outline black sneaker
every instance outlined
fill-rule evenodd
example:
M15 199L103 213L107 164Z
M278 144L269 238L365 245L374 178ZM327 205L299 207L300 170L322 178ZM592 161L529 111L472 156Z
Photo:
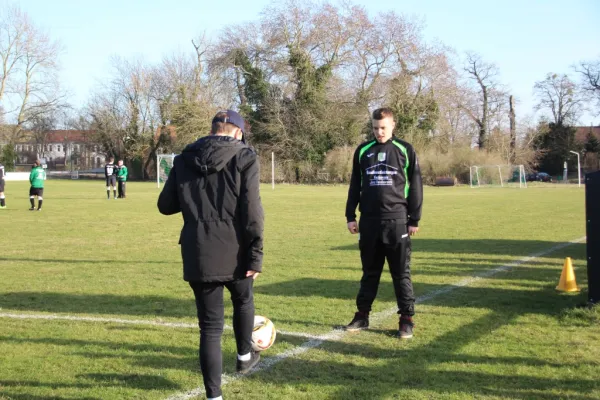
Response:
M362 330L368 329L369 325L369 323L368 314L365 314L360 312L356 312L354 317L352 321L345 327L346 331L352 332L356 332Z
M399 324L399 328L398 337L401 339L409 339L413 337L413 330L414 324L411 317L407 317L403 316L400 319Z
M237 360L236 369L237 372L243 375L249 373L253 367L254 368L257 365L260 360L260 353L255 351L251 351L251 359L247 361L245 361Z
M37 210L33 207L29 208L29 211L33 211Z
M41 211L42 209L43 208L38 208L37 211Z

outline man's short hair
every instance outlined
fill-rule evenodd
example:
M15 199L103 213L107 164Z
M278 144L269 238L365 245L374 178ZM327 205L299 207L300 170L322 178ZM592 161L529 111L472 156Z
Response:
M34 164L35 166L39 166L41 165L41 161L38 159L37 159Z
M374 111L371 117L375 120L381 120L387 118L392 118L392 120L395 120L393 111L391 108L387 107L382 107L384 108L379 108Z
M109 157L108 160L110 161L114 161L114 157Z

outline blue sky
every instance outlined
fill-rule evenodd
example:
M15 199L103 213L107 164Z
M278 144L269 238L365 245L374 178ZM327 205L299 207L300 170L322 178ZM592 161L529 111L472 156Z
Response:
M493 62L500 68L501 80L518 99L517 114L533 114L532 88L535 81L542 80L548 72L569 73L574 62L600 57L600 0L505 0L496 2L465 0L398 0L394 1L374 0L354 0L354 3L366 5L369 11L375 13L392 9L397 12L422 18L425 24L424 34L427 40L439 40L459 53L470 50L480 53L486 61ZM99 1L77 0L19 0L18 4L39 25L47 29L52 37L59 40L63 46L61 81L64 87L70 91L72 105L83 106L92 89L110 72L110 55L118 55L126 58L141 57L151 62L160 60L163 55L180 50L190 51L190 40L205 31L210 35L216 35L225 25L255 20L270 1L231 0L227 2L180 0L107 0ZM600 119L585 115L580 122L584 124L600 123ZM14 2L0 0L0 7Z

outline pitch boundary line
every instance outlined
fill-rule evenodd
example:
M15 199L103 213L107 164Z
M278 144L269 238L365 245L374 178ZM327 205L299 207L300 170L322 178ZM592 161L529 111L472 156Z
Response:
M46 320L61 320L89 322L114 323L128 325L156 326L158 327L181 328L198 328L198 324L181 322L167 322L148 320L133 320L117 318L93 317L53 314L29 314L7 313L0 312L0 318L23 319ZM302 332L294 332L277 330L277 334L279 335L310 339L316 339L318 335ZM233 330L232 326L224 325L224 330Z
M584 241L586 236L559 244L515 261L470 277L418 297L415 302L422 303L460 288L465 287L475 282L492 276L530 262L535 259L562 249L571 245ZM229 375L223 374L222 379L222 387L243 377L269 369L280 362L285 360L302 354L310 350L318 347L326 341L336 341L341 339L348 333L340 329L334 329L328 333L314 338L292 349L283 352L275 356L260 362L258 366L247 375ZM202 386L187 392L177 393L167 398L166 400L187 400L196 397L205 393L204 387ZM374 314L370 320L376 323L392 316L397 313L397 306Z

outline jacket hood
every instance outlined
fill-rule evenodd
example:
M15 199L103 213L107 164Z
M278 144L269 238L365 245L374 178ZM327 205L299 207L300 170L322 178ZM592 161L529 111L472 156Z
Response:
M182 153L183 160L187 167L205 175L213 174L223 169L230 160L242 149L248 146L233 137L223 136L211 135L202 138L193 143L186 146Z

